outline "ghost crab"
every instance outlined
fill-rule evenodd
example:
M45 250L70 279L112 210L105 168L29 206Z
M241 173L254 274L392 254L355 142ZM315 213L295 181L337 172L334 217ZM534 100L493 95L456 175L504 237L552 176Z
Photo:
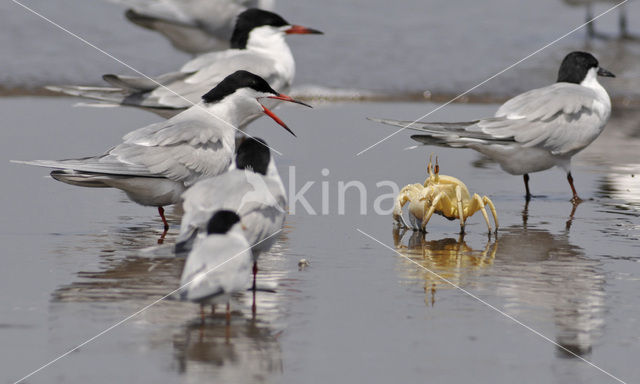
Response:
M484 205L489 205L492 213L497 233L498 225L497 213L493 203L487 196L481 197L477 194L471 195L464 183L458 179L451 176L439 175L438 157L432 169L432 154L429 158L428 169L429 176L423 184L411 184L404 187L400 192L394 205L393 218L401 226L424 231L433 213L437 213L451 220L460 219L460 233L464 233L465 220L478 211L482 212L490 234L492 228ZM412 226L407 225L402 216L402 208L409 201L409 214Z

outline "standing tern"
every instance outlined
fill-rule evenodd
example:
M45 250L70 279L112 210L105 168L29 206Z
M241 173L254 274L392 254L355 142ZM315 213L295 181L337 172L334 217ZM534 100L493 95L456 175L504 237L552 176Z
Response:
M597 76L615 77L612 73L600 67L598 62L591 54L584 52L572 52L565 57L560 67L556 84L523 93L505 102L498 110L493 118L486 118L469 122L437 123L371 119L386 124L409 128L423 133L411 137L419 143L458 148L471 148L498 162L503 170L514 175L523 175L527 201L531 198L528 182L530 173L542 171L557 166L565 170L573 195L572 202L577 203L581 201L576 192L570 170L571 158L595 140L603 130L611 114L611 102L606 90L598 83Z
M194 54L223 50L229 48L229 40L232 34L237 16L248 8L273 9L274 1L269 0L128 0L118 1L131 7L125 13L126 18L131 22L139 26L159 33L169 40L173 47L184 52Z
M235 168L223 174L197 182L182 195L183 216L179 235L176 241L176 253L182 253L194 248L203 238L208 220L213 212L223 209L234 211L240 216L248 243L252 246L254 264L253 269L253 288L255 288L257 270L257 260L260 253L268 251L277 240L276 234L283 226L286 214L285 208L287 201L284 187L268 147L262 139L248 137L238 148L236 157Z
M165 117L171 117L196 103L202 94L216 85L229 74L236 70L246 70L261 76L273 87L288 93L295 74L295 63L290 49L284 38L286 34L322 34L319 31L297 25L292 25L277 14L257 9L249 9L239 15L231 41L231 49L224 51L201 55L188 62L178 71L159 76L153 81L143 77L120 76L109 74L102 77L113 87L57 86L48 86L49 90L96 100L110 104L138 107L158 114ZM250 122L261 115L255 113L239 124L238 128L242 129ZM274 102L266 106L272 108L278 103Z
M180 294L181 299L200 303L202 314L205 303L214 305L221 302L226 302L227 306L226 319L228 325L230 321L230 300L232 294L246 290L249 286L251 281L250 271L252 259L250 246L244 236L240 218L236 213L226 210L221 210L214 213L207 224L207 236L193 248L186 259L180 282L181 289Z
M610 6L618 4L619 10L618 9L619 17L618 21L620 37L622 39L633 39L632 35L629 34L627 25L626 4L620 4L623 0L562 0L567 4L573 6L585 6L586 10L586 24L587 33L589 38L602 37L604 36L595 32L595 22L593 9L594 3L606 3Z
M272 89L264 79L246 71L237 71L226 78L213 89L204 95L200 103L173 118L138 129L125 135L123 142L99 156L53 161L49 160L19 161L26 164L54 168L50 175L55 179L72 185L102 188L116 188L124 191L132 201L143 205L157 206L166 231L169 225L164 216L163 206L179 203L181 195L187 188L201 179L221 174L228 169L234 155L236 126L241 123L246 116L260 112L268 115L289 132L294 134L281 120L259 101L265 99L275 99L307 105Z

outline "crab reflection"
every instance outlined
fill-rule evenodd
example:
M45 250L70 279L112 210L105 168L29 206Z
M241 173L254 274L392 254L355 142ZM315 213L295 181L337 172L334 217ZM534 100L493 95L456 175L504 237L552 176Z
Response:
M556 349L560 357L572 357L589 354L604 324L605 297L604 292L605 278L598 260L586 256L584 250L570 242L569 232L573 211L564 230L558 234L553 234L532 224L527 224L529 208L526 204L523 211L523 225L503 228L493 244L489 241L483 250L474 250L465 243L463 238L428 241L419 233L412 233L406 245L401 242L405 233L394 229L394 243L399 253L459 286L467 289L471 286L494 291L493 303L502 301L501 309L526 323L549 320L555 324L555 341L559 345ZM453 287L431 273L414 265L409 265L404 268L409 278L424 281L428 304L434 305L436 288Z
M437 288L453 288L450 283L460 286L465 284L468 275L493 263L498 247L498 242L488 240L483 250L474 250L466 244L462 234L458 239L448 238L437 240L425 240L425 234L417 231L412 231L405 246L402 241L407 231L396 227L393 231L394 244L397 251L412 261L425 268L407 268L408 278L424 280L424 287L426 295L425 302L429 305L434 305Z

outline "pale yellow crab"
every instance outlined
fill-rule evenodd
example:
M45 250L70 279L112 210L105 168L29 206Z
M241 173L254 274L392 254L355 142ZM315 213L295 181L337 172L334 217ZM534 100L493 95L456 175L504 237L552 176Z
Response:
M451 176L439 175L439 167L437 157L434 169L432 169L432 156L430 156L428 166L429 177L425 180L424 184L411 184L404 187L400 192L396 200L393 213L393 218L399 225L424 231L433 213L439 214L451 220L460 219L461 233L464 233L465 220L479 210L483 213L490 234L492 228L484 205L489 205L492 213L497 232L498 226L497 212L494 205L490 199L485 196L481 198L478 194L471 195L463 182ZM402 208L409 201L409 215L412 226L407 225L402 216Z

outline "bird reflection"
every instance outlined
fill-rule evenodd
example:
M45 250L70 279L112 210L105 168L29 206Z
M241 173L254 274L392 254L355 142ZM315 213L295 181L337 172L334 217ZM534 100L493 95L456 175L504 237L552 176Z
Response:
M238 319L234 312L234 320L229 327L225 325L223 314L218 318L209 319L203 324L197 317L187 322L180 331L173 336L174 356L176 360L178 371L190 377L213 378L218 378L220 382L236 383L249 382L266 382L275 381L283 371L283 365L282 352L277 338L278 334L265 325L254 319Z
M488 240L484 250L474 250L465 243L463 234L458 239L448 238L437 240L425 240L425 234L417 231L411 231L407 245L401 243L407 230L394 227L393 233L394 243L396 250L412 261L424 267L424 269L409 268L407 271L410 279L419 279L424 280L426 297L425 302L433 306L435 302L435 295L438 288L448 288L453 287L438 276L444 278L450 282L459 286L465 282L467 275L478 269L491 265L496 254L498 243Z
M286 227L270 251L266 254L258 279L259 286L275 287L275 293L263 291L257 293L257 313L250 312L252 297L250 292L238 294L238 310L233 312L233 320L229 326L225 325L223 309L201 322L198 304L165 299L155 304L135 317L143 318L148 327L127 342L147 344L157 351L173 348L177 370L195 381L210 380L213 376L221 382L275 382L282 372L283 361L276 333L272 328L282 326L279 322L283 317L282 303L292 292L291 287L297 283L288 273L286 252L290 227ZM62 259L94 256L98 261L92 267L77 272L75 280L56 289L51 298L52 313L77 311L108 326L145 307L178 288L185 258L145 256L140 250L156 243L158 230L149 230L158 226L122 226L119 230L96 234L82 234L70 236L54 252ZM52 319L63 319L67 316L53 316ZM80 307L71 303L86 303Z
M593 339L603 325L604 287L604 277L598 262L585 256L584 252L581 248L570 243L567 231L555 236L544 229L520 227L512 227L503 230L499 239L500 249L496 256L495 279L498 283L497 294L506 298L508 311L515 315L526 313L525 317L550 315L556 325L556 342L567 350L558 347L557 352L562 356L572 357L570 351L578 355L584 355L591 351Z
M494 243L489 240L483 250L474 250L465 243L463 238L426 241L421 233L412 233L406 246L401 242L405 233L395 229L393 235L397 251L406 257L445 278L455 285L468 289L467 286L495 287L495 294L507 301L502 306L506 312L530 324L532 319L550 319L555 325L555 340L559 346L557 350L559 356L564 357L582 356L591 352L594 342L604 323L604 274L599 261L586 256L582 248L571 243L569 239L569 231L575 210L574 206L567 222L566 228L559 234L553 234L527 222L529 217L529 206L527 202L522 212L523 224L501 229ZM405 275L410 279L424 281L427 296L426 303L434 305L436 288L452 287L433 274L415 266L404 263L403 268Z

